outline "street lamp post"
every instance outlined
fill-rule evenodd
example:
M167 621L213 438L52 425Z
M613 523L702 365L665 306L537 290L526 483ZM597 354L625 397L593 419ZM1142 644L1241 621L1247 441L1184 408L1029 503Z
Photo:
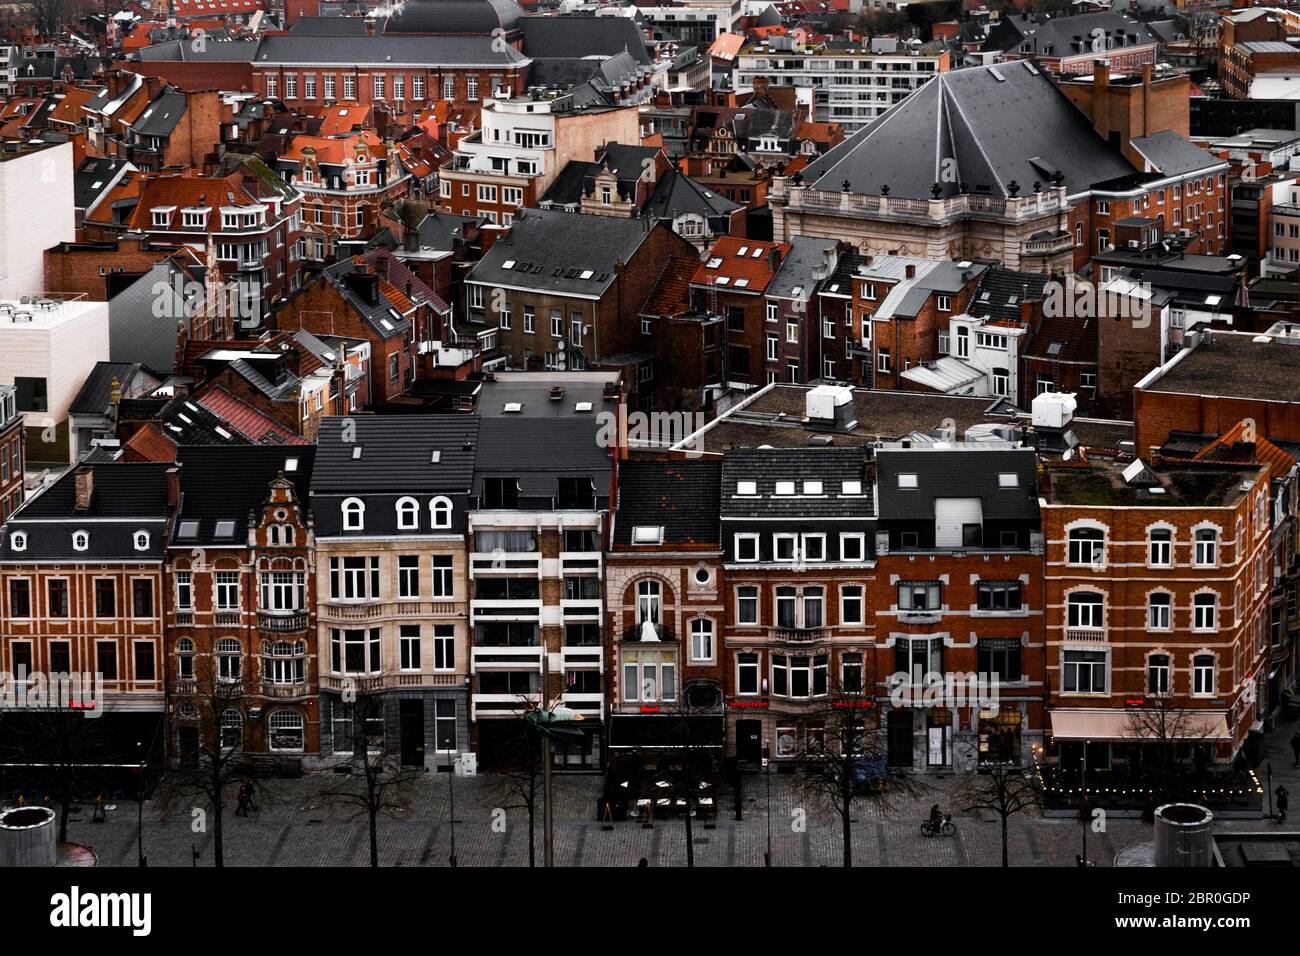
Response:
M544 839L543 858L545 867L553 867L553 847L552 738L570 739L581 732L566 725L584 719L582 714L576 712L562 702L562 694L545 707L543 703L549 698L549 652L544 651L542 658L542 688L541 701L536 705L530 705L525 717L541 736L543 752L543 811Z
M1088 864L1087 836L1090 823L1088 813L1088 802L1086 780L1086 769L1087 747L1089 743L1086 740L1081 758L1081 784L1083 819L1082 854L1081 866L1085 868Z
M139 783L138 804L137 846L138 852L138 865L143 868L147 866L147 860L143 848L143 805L146 789L145 774L146 764L142 741L137 741L137 747L140 759L139 766L140 778Z
M770 772L770 755L768 742L766 737L763 742L762 753L762 761L766 792L765 802L766 808L766 851L764 857L764 867L771 867L772 863L771 834L771 795Z
M451 850L450 855L450 867L455 868L458 864L455 839L454 785L455 767L455 759L458 751L453 750L448 753L449 769L449 818Z

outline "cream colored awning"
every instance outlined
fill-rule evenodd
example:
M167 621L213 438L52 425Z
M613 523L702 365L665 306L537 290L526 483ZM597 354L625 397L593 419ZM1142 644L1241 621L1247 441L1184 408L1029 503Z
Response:
M1130 741L1140 738L1153 739L1157 736L1149 726L1144 727L1137 724L1130 710L1072 710L1049 710L1051 735L1057 740ZM1171 715L1167 720L1172 731L1176 727L1178 739L1203 740L1231 740L1225 713L1207 712ZM1151 724L1149 717L1144 723Z

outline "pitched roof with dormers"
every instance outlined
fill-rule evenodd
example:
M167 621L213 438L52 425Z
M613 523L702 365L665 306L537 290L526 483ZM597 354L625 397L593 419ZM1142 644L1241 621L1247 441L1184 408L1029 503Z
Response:
M728 237L718 238L711 246L703 263L699 265L693 278L695 287L710 287L718 290L757 294L763 293L779 270L782 262L793 248L789 243L767 242Z

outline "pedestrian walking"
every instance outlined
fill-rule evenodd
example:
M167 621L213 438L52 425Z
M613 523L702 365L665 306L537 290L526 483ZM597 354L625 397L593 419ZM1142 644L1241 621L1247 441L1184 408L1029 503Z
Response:
M257 806L254 802L254 795L255 789L251 781L245 782L247 806L254 812L260 812Z
M102 823L106 822L105 801L103 794L101 793L96 796L92 818L92 822Z
M1278 812L1278 823L1285 821L1288 803L1289 793L1288 789L1284 785L1280 785L1276 788L1275 795Z
M1293 735L1290 742L1295 760L1293 767L1300 768L1300 728Z
M235 812L235 816L248 816L248 811L249 797L247 784L241 784L237 792L237 806Z

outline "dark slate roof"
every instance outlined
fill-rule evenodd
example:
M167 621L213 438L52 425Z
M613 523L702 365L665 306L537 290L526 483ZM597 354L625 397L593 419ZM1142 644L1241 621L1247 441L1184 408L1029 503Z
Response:
M824 269L832 260L827 256L837 248L839 240L832 238L794 236L791 240L791 250L782 261L780 266L767 287L766 294L771 297L796 297L795 289L800 289L798 296L811 295L817 283L828 274L830 270L817 274L819 268Z
M410 320L402 315L402 308L384 295L382 281L378 287L376 302L369 302L346 277L360 273L361 269L351 258L345 258L325 269L322 274L323 281L329 281L349 305L384 339L404 335L410 327ZM378 279L371 267L367 266L371 275Z
M524 63L528 60L510 45L497 43L489 33L483 35L439 36L416 35L332 36L275 35L265 37L257 47L255 63L313 64L319 66L365 64L471 66L497 67ZM243 46L238 43L208 45L208 49Z
M627 461L620 465L617 512L614 524L614 545L630 546L633 526L664 527L663 546L720 547L719 492L722 462L693 459L682 459L663 462Z
M864 459L860 448L764 448L731 450L724 456L721 483L720 513L726 518L782 517L822 517L855 518L871 517L873 513L870 484L864 479ZM844 481L861 481L863 496L841 497L841 486ZM757 482L757 497L737 497L737 483L742 480ZM820 496L802 496L804 480L821 480L824 493ZM795 481L797 495L776 497L775 493L777 481Z
M171 544L176 547L225 542L240 547L246 542L249 515L259 510L269 497L271 482L281 475L293 484L297 501L305 507L315 453L312 446L279 447L256 445L240 445L231 447L182 447L178 449L178 461L181 466L181 504L173 524ZM231 522L231 533L216 534L218 522Z
M323 16L305 16L299 18L289 30L292 35L317 36L365 36L365 19L361 17Z
M155 417L163 433L177 445L196 446L232 446L249 444L249 440L226 423L224 419L194 401L184 397L177 397L168 403L156 413Z
M501 29L508 33L517 28L524 15L522 8L512 0L405 0L392 6L393 12L385 21L384 32L388 34L463 34L491 36L494 30Z
M586 193L594 189L596 177L608 169L616 178L619 196L624 199L635 196L637 183L644 174L647 162L652 163L660 148L610 143L597 160L592 162L569 160L541 201L561 205L577 205Z
M79 166L74 175L74 204L77 209L85 210L95 203L97 199L110 189L122 169L130 165L121 160L93 157L86 157Z
M522 287L560 294L599 297L614 282L616 264L629 262L649 234L640 220L542 209L526 209L516 217L508 235L495 243L475 266L469 277L473 282L510 287ZM580 278L584 270L592 273L588 279Z
M1068 193L1075 194L1099 183L1138 173L1118 149L1110 145L1046 75L1024 60L991 67L976 67L939 74L863 130L821 156L802 172L805 184L821 190L839 192L846 178L855 193L878 194L882 185L888 185L892 196L928 199L936 181L950 197L966 184L972 193L1004 197L1012 179L1027 193L1036 181L1046 184L1055 171L1062 172ZM945 177L945 160L956 160L955 175Z
M708 219L721 216L728 216L736 210L742 208L741 204L735 202L705 187L677 170L669 170L660 177L645 207L645 212L658 219L671 220L676 216L691 213L697 214Z
M1168 176L1184 175L1226 164L1223 160L1171 130L1163 130L1144 137L1137 137L1132 140L1133 147L1155 166L1156 170Z
M364 495L367 491L410 493L465 493L471 485L475 464L475 450L479 443L480 419L475 415L459 414L455 415L416 415L332 417L323 420L319 436L311 490L312 495ZM439 454L437 463L432 460L435 450Z
M483 418L481 425L477 459L475 465L475 493L481 493L483 477L518 477L521 497L534 498L550 498L556 494L558 479L563 476L590 475L593 479L597 497L608 496L608 478L611 466L607 450L598 444L599 425L594 417L569 416L562 418L523 418L509 417Z
M469 216L437 211L431 211L420 223L418 227L420 249L426 250L451 252L464 235L464 228L467 223L478 225L484 221L481 217Z
M138 134L154 136L169 136L179 123L185 112L187 101L184 93L172 90L166 90L150 103L148 107L139 115L131 126Z
M927 449L879 449L876 453L877 499L882 521L897 520L911 521L934 520L936 498L981 498L984 520L1036 520L1039 514L1036 486L1036 452L1031 448L992 450L951 450ZM898 483L899 473L917 474L917 489L900 489ZM1016 473L1019 483L1013 488L999 487L999 473Z
M1081 38L1090 51L1095 30L1105 30L1108 50L1124 49L1115 40L1115 31L1122 31L1125 35L1136 34L1140 44L1156 42L1160 39L1148 29L1145 24L1112 10L1071 16L1053 17L1041 20L1032 15L1013 15L1003 18L1002 22L992 30L984 46L985 51L1000 51L1013 50L1030 54L1060 56L1078 52L1071 45L1075 38Z
M852 282L865 260L865 256L855 251L850 251L839 255L835 269L823 282L818 290L819 294L836 296L844 298L851 298L853 293Z
M109 409L114 380L123 388L140 368L137 363L98 361L93 367L69 408L69 413L76 415L105 415Z
M641 65L650 65L653 60L637 23L630 18L618 16L565 15L561 16L530 16L523 20L523 53L530 58L579 58L601 54L609 56L626 51Z
M250 62L257 58L260 45L255 39L209 42L199 50L195 44L182 40L173 40L141 48L133 52L132 57L144 61L229 62Z
M82 561L109 560L154 561L162 559L167 508L166 472L171 464L147 463L104 463L85 466L93 471L93 490L88 510L79 513L75 507L75 476L78 469L70 470L45 491L28 500L6 523L0 541L0 560L15 561L70 560ZM72 533L80 529L89 532L89 550L78 552L72 548ZM11 532L18 530L28 533L27 548L22 552L13 551ZM143 551L135 550L133 536L136 531L150 532L149 548Z
M999 267L989 268L982 276L975 295L969 305L968 310L973 316L1017 321L1021 319L1021 302L1042 300L1049 277L1042 274L1015 271Z

